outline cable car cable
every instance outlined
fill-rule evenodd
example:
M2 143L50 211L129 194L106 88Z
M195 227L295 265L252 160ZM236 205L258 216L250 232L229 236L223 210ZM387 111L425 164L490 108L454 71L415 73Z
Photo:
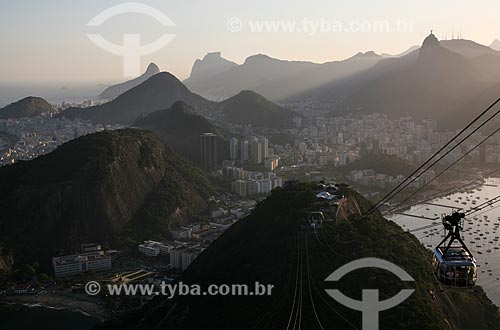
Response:
M423 168L428 164L437 156L449 146L455 140L473 125L482 117L495 106L500 102L500 98L499 98L480 114L457 134L449 141L444 145L404 180L372 206L363 217L364 218L375 211L379 208L386 202L393 198L399 192L404 189L422 175L428 170L462 143L468 138L492 119L500 112L499 110L491 116L484 122L470 133L458 143L437 160L421 172L419 175L412 179L411 178L419 172ZM406 183L408 180L412 180L410 182Z

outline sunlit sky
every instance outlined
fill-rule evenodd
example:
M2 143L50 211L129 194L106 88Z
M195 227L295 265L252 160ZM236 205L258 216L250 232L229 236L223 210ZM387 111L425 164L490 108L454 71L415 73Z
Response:
M141 58L142 71L150 61L157 63L162 70L170 71L181 79L188 78L194 60L203 57L206 52L220 51L225 58L241 63L250 55L261 53L282 59L321 62L347 58L360 51L373 50L378 53L399 53L414 45L420 44L432 28L438 38L461 33L463 37L488 45L496 38L500 38L500 0L442 0L438 1L354 0L349 1L327 0L296 1L292 0L255 0L251 1L221 0L162 0L138 1L156 8L167 15L177 26L166 28L150 17L139 14L124 14L110 19L99 27L88 27L87 23L97 14L107 8L125 2L114 0L82 0L78 1L34 0L0 0L0 82L36 82L83 81L108 82L124 80L122 58L111 54L93 44L87 37L87 33L99 33L106 39L117 44L121 43L124 33L139 33L144 43L152 42L166 32L175 33L175 39L156 53ZM306 20L313 22L363 22L386 21L395 24L399 21L413 23L413 31L401 32L344 32L320 31L315 33L293 32L251 32L248 22L257 20L297 21L299 25ZM240 19L243 25L240 32L230 32L226 22L232 18Z

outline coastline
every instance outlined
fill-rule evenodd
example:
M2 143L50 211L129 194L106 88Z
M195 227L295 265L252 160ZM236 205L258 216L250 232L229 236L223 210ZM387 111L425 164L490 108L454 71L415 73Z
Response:
M0 304L9 305L21 305L27 307L40 307L57 310L61 310L80 313L86 316L98 319L101 323L111 318L110 312L103 306L87 301L79 300L75 300L65 296L53 294L43 296L35 295L4 296L0 298Z
M473 248L472 253L476 256L478 268L478 279L477 286L482 288L488 298L494 306L498 309L500 308L500 278L493 274L496 274L500 265L497 252L499 248L496 244L494 239L498 229L492 225L500 221L500 212L492 210L486 210L494 213L483 216L485 220L469 218L463 232L471 231L464 239L469 246ZM471 193L471 190L476 190L473 195L479 200L486 201L493 196L498 195L497 190L500 185L500 178L493 176L486 179L482 180L482 184L478 184L463 186L455 193ZM439 204L433 205L428 204L423 211L424 204L417 203L405 206L409 209L414 206L418 206L415 210L421 210L422 215L429 216L433 213L439 213L438 208L443 204L448 204L452 205L459 202L461 199L453 201L448 198L448 193L437 197ZM406 218L404 214L397 213L387 214L388 220L393 221L406 230L419 227L418 219ZM424 246L432 247L439 243L441 237L431 230L418 235L414 232L410 233L417 238ZM483 237L484 242L476 242L475 237ZM464 208L473 206L467 200L467 204ZM471 197L470 200L477 200ZM487 220L489 215L491 220ZM399 212L405 211L400 209Z

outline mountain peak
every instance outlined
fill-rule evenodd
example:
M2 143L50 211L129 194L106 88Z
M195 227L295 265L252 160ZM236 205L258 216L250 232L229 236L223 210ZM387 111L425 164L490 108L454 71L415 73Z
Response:
M80 108L70 108L62 112L60 116L71 118L77 117L90 120L96 123L117 123L127 125L131 124L141 115L147 115L159 109L163 109L171 107L176 101L183 100L198 110L203 106L207 106L210 102L198 95L193 93L179 80L175 76L168 72L160 72L142 83L127 91L108 103L84 109Z
M37 116L45 112L53 112L53 107L44 99L39 97L29 96L18 101L10 104L0 110L0 119L11 118L17 118L32 117Z
M251 90L244 90L237 94L241 96L252 97L264 97L259 94Z
M363 59L376 57L380 57L380 55L379 55L373 51L368 51L364 53L362 52L358 52L357 54L350 58L351 59Z
M426 37L423 43L422 48L422 49L432 47L439 47L440 45L439 41L433 33L430 34L430 35Z
M160 72L160 70L158 66L154 63L150 63L147 68L144 74L156 74Z
M442 47L435 35L432 32L430 35L426 37L420 49L419 56L419 61L422 62L426 62L431 61L436 58L435 57L436 53L440 53L440 50L444 50L444 47Z
M496 51L500 51L500 40L496 39L495 39L490 46L490 48L491 48Z
M221 108L224 115L224 119L229 122L234 124L243 125L251 124L252 126L276 128L290 127L295 113L292 111L284 108L268 100L263 96L251 90L244 90L236 95L220 103Z
M202 81L206 79L212 79L213 76L227 71L232 68L237 66L237 64L222 57L220 52L210 52L205 55L202 59L197 59L194 63L191 72L190 77L185 81L188 83L194 81Z
M174 113L191 114L195 114L196 112L194 109L185 102L183 101L177 101L171 106L170 111L170 112Z
M218 159L225 159L228 157L227 153L229 149L221 146L225 144L224 140L227 133L210 122L204 117L199 114L189 105L185 102L181 101L177 101L169 108L153 112L146 116L141 116L135 121L134 126L152 131L156 134L169 146L195 163L200 164L200 150L199 138L202 133L209 132L214 133L218 135L221 148L217 150Z
M260 94L254 91L250 90L242 90L241 92L237 94L230 98L230 99L235 100L237 100L241 102L258 102L274 104L270 101Z
M274 59L267 55L263 54L258 54L250 56L245 60L245 64L252 63L256 63L260 61L265 61L274 60Z
M140 76L134 79L126 81L122 83L111 86L105 89L99 96L100 99L106 99L110 100L115 98L122 94L139 85L151 77L159 73L160 71L159 67L154 63L150 63L147 68L145 72Z
M210 52L205 55L203 59L203 60L207 60L218 59L222 58L221 53L220 51L216 52Z

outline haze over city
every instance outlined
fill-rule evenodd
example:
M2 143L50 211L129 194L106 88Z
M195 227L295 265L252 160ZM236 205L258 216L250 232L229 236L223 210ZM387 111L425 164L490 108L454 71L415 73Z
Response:
M199 330L342 329L401 330L500 330L500 38L498 1L307 1L143 1L95 0L85 1L3 1L0 14L0 318L1 330Z

